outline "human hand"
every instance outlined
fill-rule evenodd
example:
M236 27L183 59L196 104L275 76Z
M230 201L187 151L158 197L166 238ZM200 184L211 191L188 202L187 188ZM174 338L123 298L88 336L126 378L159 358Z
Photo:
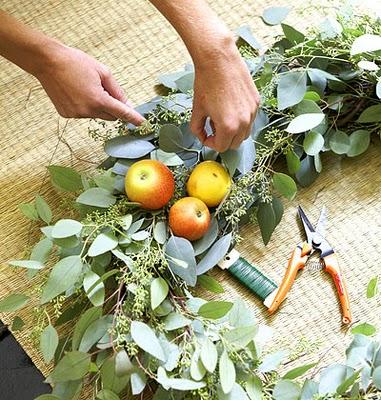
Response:
M250 135L251 127L256 114L260 98L249 72L234 43L232 47L228 46L224 52L199 63L195 62L195 75L193 109L190 125L192 131L200 140L203 144L220 152L224 152L230 148L235 149ZM214 134L208 137L205 131L205 122L207 117L210 117Z
M136 125L140 125L145 119L134 110L132 105L127 99L123 90L113 76L109 68L80 50L68 47L61 44L56 44L53 49L49 51L48 61L34 74L41 84L52 101L60 115L67 118L98 118L106 120L122 119Z

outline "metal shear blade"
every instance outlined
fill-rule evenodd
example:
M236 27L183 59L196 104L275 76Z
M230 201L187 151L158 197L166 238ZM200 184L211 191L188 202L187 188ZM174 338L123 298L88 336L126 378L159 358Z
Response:
M318 223L315 229L305 213L301 206L298 206L298 213L301 219L307 238L307 243L311 245L313 249L321 252L321 258L333 252L333 250L322 234L322 232L327 221L327 213L325 207L322 208Z

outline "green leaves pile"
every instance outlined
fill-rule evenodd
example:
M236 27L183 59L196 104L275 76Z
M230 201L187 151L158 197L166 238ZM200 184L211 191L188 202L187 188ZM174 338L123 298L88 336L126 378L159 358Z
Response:
M316 378L316 363L298 366L281 375L277 368L289 357L287 352L265 353L264 344L270 337L270 329L258 323L242 301L207 301L197 297L193 288L197 284L214 293L223 293L222 285L207 274L239 240L239 226L251 217L259 223L263 239L266 244L282 218L283 208L279 195L291 200L297 192L296 181L303 186L311 184L322 170L321 153L329 151L350 157L358 156L367 149L372 134L379 134L381 123L381 23L366 16L339 16L337 21L328 20L307 36L282 22L289 11L283 7L267 9L262 19L271 26L281 23L284 35L265 52L246 26L238 30L238 45L262 97L262 106L253 125L251 137L243 142L240 148L220 154L203 146L191 133L189 127L194 76L193 68L159 77L159 82L169 90L168 96L159 96L137 108L149 121L139 128L121 123L111 127L102 126L91 131L93 138L105 139L105 152L109 156L98 171L86 174L61 166L48 166L52 183L70 205L68 218L56 220L46 201L38 195L33 203L19 205L25 216L40 223L43 238L31 249L29 259L10 261L12 267L25 269L35 285L29 296L17 292L0 301L0 312L16 311L38 296L34 333L46 363L54 361L55 367L46 380L53 385L53 394L40 396L39 400L69 400L78 398L85 384L91 385L97 400L117 400L148 391L156 399L291 400L359 398L376 395L381 387L381 341L368 338L376 331L370 324L362 324L354 328L355 337L347 352L347 364L329 366ZM212 222L206 235L193 243L170 233L167 222L168 208L150 212L129 201L124 192L124 176L133 162L146 158L160 160L173 171L176 183L174 201L185 195L185 182L193 167L202 160L218 160L224 164L234 181L230 194L212 213ZM289 174L275 170L279 158L285 158ZM367 295L372 298L377 292L377 278L369 283ZM22 319L15 317L14 329L22 329ZM300 378L307 373L311 374L309 380Z

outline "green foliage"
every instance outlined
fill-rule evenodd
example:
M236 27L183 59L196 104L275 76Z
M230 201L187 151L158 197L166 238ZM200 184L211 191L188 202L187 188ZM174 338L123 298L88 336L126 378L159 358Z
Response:
M380 76L376 68L380 63L379 43L381 32L377 23L367 16L324 22L321 27L305 34L283 23L289 11L286 7L271 7L262 14L264 22L271 25L281 24L283 34L271 49L257 51L262 48L247 26L237 30L239 49L261 94L261 106L249 137L238 148L221 154L205 147L192 135L189 124L192 109L193 67L159 77L159 82L171 90L169 95L157 97L137 107L147 120L139 129L120 121L108 128L105 124L89 133L95 138L104 140L105 152L109 157L97 173L81 174L70 168L57 166L48 167L53 185L61 191L76 192L75 209L81 216L71 210L67 218L52 222L52 211L41 196L20 206L20 210L33 221L44 221L47 226L40 228L45 237L31 249L29 259L10 261L11 266L27 268L29 276L40 273L42 284L31 293L41 295L35 331L46 363L54 359L55 367L47 381L54 384L53 394L39 398L70 400L79 396L84 382L94 382L94 400L120 400L126 390L138 396L154 380L158 385L154 400L174 398L183 399L259 400L266 399L343 399L375 393L381 386L381 356L379 338L371 338L376 328L363 322L351 329L355 336L347 351L345 364L323 368L319 378L303 379L316 364L297 365L280 377L277 369L287 358L287 351L265 352L263 345L267 330L258 323L240 298L232 302L215 299L208 302L195 296L195 283L214 293L223 293L223 288L219 282L205 273L215 266L240 239L238 228L250 218L259 225L264 243L268 243L283 214L283 204L274 192L293 200L297 190L296 181L282 171L280 159L285 158L289 174L303 187L312 184L323 168L320 155L329 151L343 156L354 157L366 151L374 133L380 133ZM175 195L170 204L186 194L185 184L194 165L201 161L212 159L224 164L232 177L231 191L221 204L211 211L212 217L209 229L201 239L193 242L173 235L168 226L168 207L153 211L143 210L124 195L124 177L131 164L143 158L159 160L172 169L176 184ZM24 306L30 299L24 294L13 294L0 301L0 312L12 312ZM374 297L377 292L377 277L368 284L367 297ZM64 324L70 325L67 336L61 338L56 328ZM24 325L15 317L15 329Z

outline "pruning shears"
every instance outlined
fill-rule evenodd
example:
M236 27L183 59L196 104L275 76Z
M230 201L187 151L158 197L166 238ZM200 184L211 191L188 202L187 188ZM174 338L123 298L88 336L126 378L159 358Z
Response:
M315 229L301 207L299 205L298 213L303 225L306 234L307 240L297 245L293 252L289 261L285 275L281 284L275 296L269 309L269 313L274 313L279 307L285 298L293 283L299 270L302 270L306 265L308 259L315 251L320 252L320 263L323 269L331 275L335 284L338 294L342 310L342 321L345 325L351 323L352 319L348 294L345 282L340 270L337 256L335 252L323 235L323 231L326 220L326 210L323 208Z

